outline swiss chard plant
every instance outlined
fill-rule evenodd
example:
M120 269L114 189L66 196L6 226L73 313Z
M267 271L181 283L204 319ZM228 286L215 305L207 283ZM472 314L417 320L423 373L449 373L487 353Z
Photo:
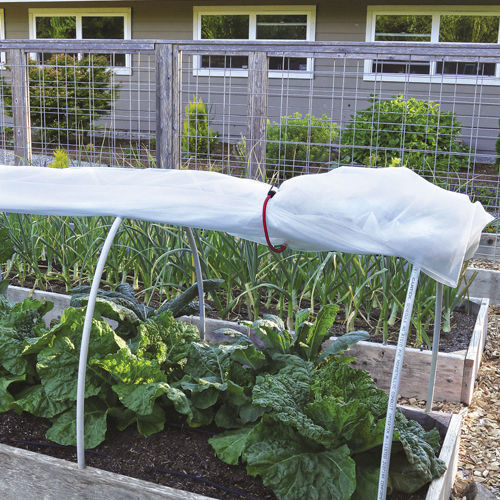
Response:
M336 305L321 309L313 322L308 310L297 314L294 334L286 330L280 319L270 316L253 324L262 346L258 347L244 335L235 332L227 338L232 342L215 346L200 341L196 327L175 320L171 311L156 312L145 319L139 319L134 331L122 336L117 333L123 323L114 331L102 318L98 308L92 324L85 392L85 446L91 448L103 442L109 425L123 430L134 424L142 435L149 435L162 430L169 412L177 412L192 426L215 424L226 431L211 438L211 443L220 459L230 464L244 463L250 475L259 475L279 498L375 498L381 447L388 399L366 372L349 367L352 358L337 356L355 342L368 336L367 332L354 332L338 338L322 351L321 347L337 312ZM30 299L13 306L0 296L0 411L26 411L52 420L46 437L60 444L75 444L75 405L79 350L85 310L71 307L64 311L59 323L50 329L45 328L42 318L52 305ZM427 432L398 412L391 460L390 487L409 494L444 471L444 464L434 456L439 440L436 431Z

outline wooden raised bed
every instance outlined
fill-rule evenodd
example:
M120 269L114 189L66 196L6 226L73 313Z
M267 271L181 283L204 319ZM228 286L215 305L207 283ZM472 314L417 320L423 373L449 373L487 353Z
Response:
M79 470L76 463L29 451L5 445L0 443L0 497L4 500L38 500L42 498L49 498L53 500L81 499L96 500L155 500L159 499L196 500L208 499L209 497L164 486L156 485L149 482L90 467Z
M449 353L439 353L434 399L470 404L485 342L487 332L489 299L471 299L471 310L478 314L468 349ZM396 346L370 342L360 342L349 349L349 354L356 358L354 366L368 371L372 376L379 387L388 392L392 375ZM431 351L407 348L405 354L399 395L409 398L426 399L430 371ZM223 327L233 328L253 337L251 329L243 325L227 321L206 319L206 335L209 342L216 343L221 341L211 332ZM69 305L70 296L38 291L34 291L32 297L54 301L54 308L47 316L46 320L56 317ZM12 301L20 301L33 292L28 289L14 286L8 288L7 297ZM199 316L184 316L178 319L199 326Z
M83 470L78 469L76 463L21 449L6 445L0 443L0 498L7 500L17 500L21 497L25 500L37 500L41 498L48 498L55 500L64 500L71 498L94 500L157 500L161 499L192 500L201 500L210 498L205 496L168 487L90 467ZM426 500L448 500L455 477L458 457L460 433L462 422L462 414L453 415L434 413L427 415L418 410L404 408L403 411L407 416L424 424L432 418L443 436L444 440L439 457L446 462L447 470L442 477L433 481L429 486Z

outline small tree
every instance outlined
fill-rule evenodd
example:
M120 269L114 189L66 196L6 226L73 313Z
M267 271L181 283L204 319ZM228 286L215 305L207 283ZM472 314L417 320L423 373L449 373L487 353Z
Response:
M109 63L105 56L91 55L80 59L66 54L54 54L42 64L35 61L30 61L28 69L30 111L31 125L47 142L60 142L74 140L77 135L97 129L97 121L110 113L113 99L118 99L118 86L112 84L112 74L108 67ZM8 116L13 116L11 87L4 77L1 77L2 97L5 111Z
M217 134L209 126L208 114L204 103L201 98L193 96L193 100L188 103L185 107L185 118L183 127L182 148L188 155L196 157L200 155L207 155L219 141Z

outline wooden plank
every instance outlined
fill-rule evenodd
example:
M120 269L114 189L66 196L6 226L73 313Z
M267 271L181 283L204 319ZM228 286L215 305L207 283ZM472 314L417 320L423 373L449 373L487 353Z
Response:
M469 267L466 271L466 277L469 278L475 273L477 274L469 289L469 294L476 297L485 297L490 299L490 305L500 305L500 270L484 269ZM500 259L500 242L498 245L498 255Z
M452 43L421 43L325 41L303 42L243 41L239 42L235 41L230 42L218 40L125 40L51 40L12 39L8 40L0 40L0 50L7 50L15 48L24 49L28 52L46 51L67 52L85 51L89 52L144 53L153 53L158 45L171 44L179 44L179 49L187 54L195 54L216 52L239 53L248 53L254 51L270 51L274 54L296 54L300 53L307 57L344 53L348 57L370 58L378 54L409 55L413 57L436 58L449 57L451 61L459 55L462 61L468 58L473 61L480 57L482 62L495 62L500 63L500 57L497 44L468 44L462 47Z
M171 107L171 119L172 135L171 154L172 168L181 169L181 125L182 121L181 116L182 111L181 106L182 72L182 52L179 50L178 45L172 45L172 79L171 86L172 90Z
M492 260L500 260L500 235L496 234L482 234L479 246L474 256L476 258L484 258Z
M469 346L466 355L465 360L462 391L462 403L471 404L475 382L481 361L487 334L488 318L489 298L482 299L482 300Z
M8 52L9 65L11 69L12 87L12 109L13 115L14 147L15 165L23 165L30 164L32 160L31 127L30 118L29 87L28 82L26 53L21 49L13 49Z
M426 500L448 500L454 483L457 470L460 441L460 435L464 414L463 412L452 415L446 436L443 443L439 457L446 463L447 469L443 476L433 481L430 485L426 496Z
M266 135L268 95L268 58L266 52L252 52L249 54L248 71L248 93L247 116L246 151L247 155L247 177L264 181L266 177L265 167L266 159Z
M0 497L4 500L38 500L42 498L49 498L53 500L81 499L96 500L155 500L159 499L186 500L205 500L210 498L201 495L151 483L106 471L89 467L79 471L76 464L63 460L40 454L0 444L0 471L2 478L0 482Z
M164 44L158 44L155 49L156 71L156 164L157 168L169 168L171 164L171 135L169 132L169 119L171 115L171 97L172 55L171 46Z
M155 52L156 67L156 159L158 168L180 168L180 104L181 54L176 46L169 44L157 44Z
M347 354L356 358L353 363L354 367L367 370L373 377L378 387L388 392L392 376L396 346L378 344L370 342L360 342L350 348ZM406 348L399 393L407 397L414 397L418 399L426 399L429 379L432 353L428 350L422 351L412 348ZM460 402L462 394L462 380L464 369L464 353L460 354L452 353L440 353L437 368L435 391L435 399Z
M138 40L72 40L50 39L41 40L11 39L6 40L0 40L0 49L4 50L15 49L23 49L27 52L38 52L45 51L61 53L82 52L109 53L153 53L155 48L156 41Z

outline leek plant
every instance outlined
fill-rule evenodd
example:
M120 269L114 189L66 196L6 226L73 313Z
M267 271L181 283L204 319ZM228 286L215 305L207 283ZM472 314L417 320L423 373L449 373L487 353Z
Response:
M341 307L346 332L352 330L359 319L363 320L367 327L387 340L390 331L402 314L411 267L405 260L391 257L330 252L309 253L287 250L282 254L274 254L265 246L212 231L203 231L196 234L204 277L224 280L224 285L212 296L216 314L227 320L241 315L241 305L245 304L249 319L256 320L263 308L276 310L292 326L296 312L305 307L314 311L327 304L336 303ZM0 218L0 225L6 228L17 253L3 267L6 276L16 277L23 284L29 277L37 287L49 288L54 280L62 281L68 289L90 282L94 273L98 254L112 222L110 217L78 218L3 214ZM126 281L140 290L139 297L149 305L152 301L162 301L193 284L193 261L183 228L135 220L124 220L109 254L102 284L111 287ZM413 317L414 345L429 344L429 330L433 327L434 315L435 281L421 275ZM462 272L462 291L445 287L443 302L443 330L449 332L451 312L468 290L470 283Z

